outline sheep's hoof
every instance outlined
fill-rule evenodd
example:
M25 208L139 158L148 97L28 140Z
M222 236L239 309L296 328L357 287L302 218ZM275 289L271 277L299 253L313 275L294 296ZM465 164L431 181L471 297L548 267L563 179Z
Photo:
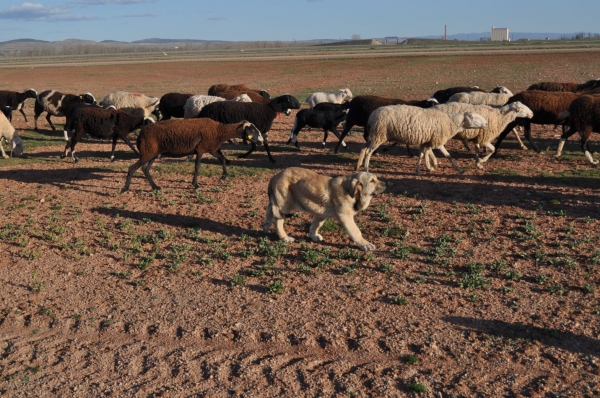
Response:
M286 145L290 145L292 141L291 137L289 140L288 138L288 142L287 140Z
M73 159L75 164L76 163L79 161L79 158L75 158Z
M223 175L220 179L222 181L226 181L227 177L227 175Z
M460 174L463 174L464 172L464 170L459 168L458 170L457 168L457 172Z
M476 165L478 169L483 170L484 168L482 164L478 163L476 164L478 165Z
M3 155L4 159L7 159L11 157L8 155Z
M552 156L556 159L560 159L561 155L557 154L557 155Z
M129 190L129 189L124 187L119 190L119 194L121 194Z
M115 160L115 158L113 157L111 157L110 162L114 162Z

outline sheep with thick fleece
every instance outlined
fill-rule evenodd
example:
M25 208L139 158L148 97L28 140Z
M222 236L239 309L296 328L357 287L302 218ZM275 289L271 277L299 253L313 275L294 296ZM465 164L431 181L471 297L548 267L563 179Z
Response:
M25 102L28 98L37 98L37 92L33 89L29 89L23 92L21 92L0 90L0 108L3 108L7 106L10 106L12 110L21 112L26 122L28 122L27 118L23 110ZM12 114L11 116L8 121L12 121Z
M226 101L226 99L222 97L217 96L199 95L196 95L189 97L184 106L184 119L196 118L204 106L214 102ZM237 96L229 101L236 102L253 102L247 94L242 94Z
M280 113L290 114L292 109L299 109L301 105L299 101L293 96L287 94L272 99L269 104L234 102L225 101L212 103L205 106L197 117L208 117L222 123L237 123L246 120L254 124L261 132L263 136L263 144L267 152L270 162L276 162L270 152L268 145L267 136L274 120ZM251 143L252 147L248 152L238 156L244 158L256 150L256 143Z
M347 88L343 89L340 89L336 92L333 93L317 92L310 94L304 101L309 105L310 109L313 109L315 105L322 102L341 103L347 98L352 99L353 97L351 91Z
M425 155L426 167L430 171L429 154L433 148L439 149L459 173L464 172L456 164L444 146L447 141L461 131L467 128L485 128L487 123L484 117L478 114L470 112L464 112L448 114L436 109L427 109L406 105L392 105L382 107L374 111L369 118L367 125L369 133L367 144L361 151L356 168L358 172L364 160L365 171L368 171L370 157L380 145L388 141L420 146L419 157L417 165L417 175L421 175L421 160Z
M338 153L340 146L352 127L357 126L364 126L364 132L363 136L366 142L368 135L367 122L372 112L381 107L392 105L410 105L424 108L428 108L439 103L435 99L419 100L408 100L392 98L386 98L378 96L368 95L359 95L350 101L348 107L348 113L343 130L338 143L335 149L335 153Z
M151 114L154 114L158 119L159 115L158 106L159 108L160 98L156 97L150 97L143 94L120 91L116 91L106 95L100 103L100 105L106 108L113 106L118 109L135 116L140 116L147 117Z
M506 90L506 93L497 93L475 92L468 92L458 93L451 96L448 102L458 102L476 105L503 106L513 95L510 91Z
M252 89L244 84L233 85L221 84L216 84L210 87L207 94L211 96L219 96L221 93L229 91L250 92L254 92L258 94L267 99L271 99L271 97L267 90L261 89Z
M38 119L43 112L47 112L46 120L54 132L56 129L51 120L51 116L61 117L66 115L72 107L83 103L92 104L96 104L95 98L91 93L75 94L66 94L53 90L47 90L38 94L34 107L34 129L38 131ZM64 137L65 141L68 141L68 131L64 128ZM65 124L68 124L68 119Z
M508 125L518 118L529 118L533 117L533 112L526 106L519 102L513 102L500 108L495 108L485 105L473 105L456 102L449 102L434 107L433 109L439 110L448 114L453 114L463 112L474 112L484 117L487 121L487 125L485 128L465 129L456 134L453 138L475 143L476 149L475 153L476 165L479 169L483 169L483 165L495 151L492 141L502 133ZM482 159L479 158L479 152L480 146L486 146L491 152Z
M441 104L448 102L449 98L453 95L458 93L467 92L486 92L477 86L459 86L457 87L452 87L445 89L436 91L431 98L437 100ZM511 92L505 86L497 86L489 92L492 93L502 93L507 94Z
M226 160L219 149L222 144L231 138L239 138L248 140L254 143L262 141L262 136L259 130L251 123L247 121L231 124L222 124L207 118L198 118L194 119L172 120L162 122L147 126L141 129L137 139L137 146L140 152L140 159L129 167L126 182L121 192L128 191L134 172L141 167L148 181L154 190L161 189L154 182L149 172L152 164L159 155L163 157L181 157L196 154L196 161L192 185L196 188L198 187L197 180L202 155L207 152L218 158L223 163L223 174L220 180L225 180L227 176Z
M561 137L555 157L558 158L561 156L565 141L574 133L579 132L581 137L580 141L580 145L583 152L588 161L593 165L597 165L598 161L594 160L589 144L589 139L593 131L594 132L600 133L600 96L590 95L584 95L572 101L567 111L562 111L558 118L564 119L569 118L569 129Z
M529 90L514 95L509 99L508 104L515 102L520 102L532 110L533 116L531 119L527 118L518 118L507 126L495 143L496 154L502 141L511 131L518 126L524 126L525 136L535 151L539 153L540 150L531 138L531 124L546 125L563 125L563 134L565 131L564 127L568 120L558 118L559 114L563 111L569 108L570 104L581 95L572 92L564 91L561 92L557 91L553 92L549 91Z
M5 112L11 114L8 109L1 111L0 114L0 149L1 153L4 158L9 158L10 156L6 154L3 146L1 141L4 141L10 146L11 150L11 155L20 156L23 152L23 141L12 125L5 115Z
M163 95L160 99L158 108L161 117L160 120L168 120L173 117L180 118L184 118L184 107L187 100L194 94L186 94L180 93L172 92Z
M111 109L106 109L99 107L81 105L73 110L72 120L70 125L72 134L69 142L67 142L64 153L61 158L67 157L70 147L72 159L77 163L78 159L75 155L75 145L81 138L86 133L94 137L101 138L112 138L112 144L111 161L114 161L114 155L117 139L121 138L138 156L139 154L128 138L128 134L141 127L145 123L153 123L153 119L140 115L132 115L121 110Z

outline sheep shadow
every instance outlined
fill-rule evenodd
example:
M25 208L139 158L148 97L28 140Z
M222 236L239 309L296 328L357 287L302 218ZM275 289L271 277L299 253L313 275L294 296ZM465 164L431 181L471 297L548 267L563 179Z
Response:
M513 323L497 320L490 320L467 317L450 316L440 318L443 321L455 325L462 331L473 331L504 338L519 339L536 340L544 344L575 353L598 356L600 353L600 340L566 331L561 331L554 329L545 328L519 323Z
M115 208L110 208L96 207L89 210L94 213L101 214L113 217L118 214L121 217L127 218L140 221L144 219L148 219L158 224L168 225L173 227L192 228L201 228L202 230L229 236L240 236L244 234L249 236L258 237L264 236L262 231L248 229L238 226L233 226L209 219L175 214L160 214L148 212L138 212Z
M93 167L81 167L83 168L63 169L38 169L16 170L6 170L0 169L0 180L4 179L9 180L27 183L48 184L56 186L61 188L67 186L73 188L78 186L72 183L74 180L79 181L100 180L105 178L107 173L118 173L118 171L109 168Z

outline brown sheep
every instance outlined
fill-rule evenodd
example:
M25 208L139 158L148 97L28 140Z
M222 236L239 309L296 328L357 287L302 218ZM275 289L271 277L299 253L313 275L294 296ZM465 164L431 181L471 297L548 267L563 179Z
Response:
M271 97L269 93L265 90L258 90L252 89L243 84L234 85L220 84L216 84L211 86L208 91L208 95L215 96L219 96L219 94L228 91L234 91L247 92L251 91L257 93L265 98L270 99Z
M557 152L555 156L557 159L561 156L565 141L577 131L581 137L580 144L581 148L589 162L593 165L597 165L598 161L594 160L589 145L589 138L593 132L600 132L600 96L588 95L583 95L572 102L569 107L568 111L562 112L560 118L569 118L569 130L562 135L559 144Z
M207 152L211 154L221 161L223 165L223 174L220 180L225 180L227 176L226 165L227 161L219 149L221 145L229 139L236 138L245 139L255 144L263 140L261 133L252 123L246 121L230 124L222 124L207 118L193 118L195 119L170 120L142 127L137 139L137 145L140 152L140 159L129 167L126 182L120 193L128 191L134 172L141 167L146 178L154 190L162 189L155 184L149 172L151 166L158 156L165 157L183 157L196 154L196 161L192 184L194 188L198 188L197 179L202 155Z
M253 91L227 91L225 92L221 92L216 96L223 98L227 100L231 100L243 94L245 94L254 102L265 104L268 104L271 100L264 97L257 93Z

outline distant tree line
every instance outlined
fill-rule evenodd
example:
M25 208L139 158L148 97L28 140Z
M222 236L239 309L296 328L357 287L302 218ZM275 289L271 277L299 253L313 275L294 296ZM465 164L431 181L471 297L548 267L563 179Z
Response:
M21 44L19 48L14 47L9 50L3 50L0 47L0 54L5 57L20 57L86 55L141 53L150 53L157 52L172 53L192 51L231 50L274 49L296 47L303 47L322 43L323 42L279 41L249 41L247 42L208 42L204 43L186 42L179 44L174 43L169 45L165 44L125 44L119 45L104 43L66 44L35 44L31 47L27 47Z

